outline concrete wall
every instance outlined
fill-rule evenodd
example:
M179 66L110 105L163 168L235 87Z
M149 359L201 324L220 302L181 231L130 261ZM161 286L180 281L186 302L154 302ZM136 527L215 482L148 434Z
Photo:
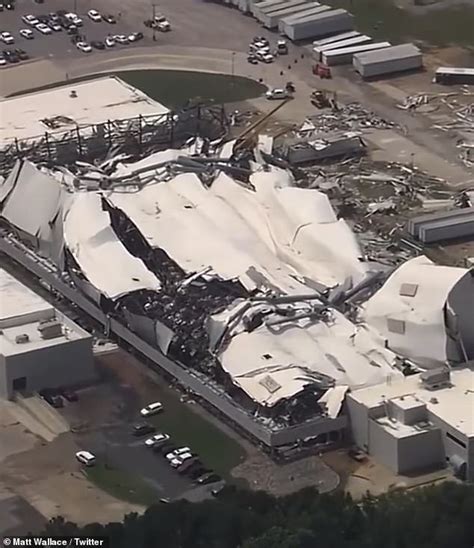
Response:
M403 437L398 440L398 473L406 473L445 465L445 459L443 446L441 432L437 427L426 431L419 432L411 436Z
M346 403L348 412L352 435L353 443L362 450L368 452L369 448L368 444L369 434L369 411L367 407L351 398L350 393L346 399Z
M76 340L68 341L55 346L37 349L27 352L4 358L3 363L5 382L0 388L3 392L2 396L8 398L13 397L13 382L15 378L26 377L26 391L38 391L44 388L51 388L78 384L93 380L95 376L91 338Z
M368 440L369 450L369 454L377 461L381 463L390 469L396 472L398 471L398 439L385 430L383 427L374 420L369 419L368 431L369 442Z

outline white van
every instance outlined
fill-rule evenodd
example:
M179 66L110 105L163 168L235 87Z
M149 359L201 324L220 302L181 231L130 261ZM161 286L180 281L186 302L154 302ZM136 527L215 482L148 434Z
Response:
M85 465L86 466L92 466L94 465L96 461L96 457L91 453L87 451L80 451L75 454L76 458L80 463Z

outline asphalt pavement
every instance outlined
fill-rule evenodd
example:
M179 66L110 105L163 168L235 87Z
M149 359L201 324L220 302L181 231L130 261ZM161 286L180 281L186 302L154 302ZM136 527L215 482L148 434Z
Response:
M64 29L45 36L37 30L24 23L21 18L25 15L46 15L61 9L73 9L73 1L65 5L65 1L55 0L47 0L42 4L38 4L30 0L17 0L15 11L5 10L0 14L1 26L0 30L10 32L15 40L15 44L9 45L0 42L0 50L13 49L19 48L25 50L32 59L60 57L71 57L75 58L86 57L90 54L79 51L72 42L72 38ZM77 13L83 21L83 26L79 28L79 33L87 42L96 41L103 41L110 34L123 34L128 36L133 32L141 31L145 34L145 28L143 24L135 26L117 12L111 14L117 19L117 24L110 24L104 21L98 22L92 21L87 15L87 10L96 7L90 2L81 2ZM153 44L151 36L145 35L143 39L137 42L126 45L116 45L105 50L92 50L97 54L106 56L112 51L131 49L138 45ZM22 29L33 29L34 39L23 38L18 32Z

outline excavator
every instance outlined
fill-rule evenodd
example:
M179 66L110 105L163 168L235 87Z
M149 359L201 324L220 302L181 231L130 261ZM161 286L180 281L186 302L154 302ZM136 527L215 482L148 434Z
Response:
M311 97L311 102L315 107L319 109L330 108L334 111L337 111L339 108L337 102L337 93L332 91L320 89L312 92Z

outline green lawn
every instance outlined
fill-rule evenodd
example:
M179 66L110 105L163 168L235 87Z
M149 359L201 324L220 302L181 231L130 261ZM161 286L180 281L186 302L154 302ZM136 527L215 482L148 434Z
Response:
M200 99L206 102L212 101L218 104L242 101L260 96L265 92L266 87L255 81L243 77L184 71L162 70L143 70L139 71L129 71L114 73L119 77L156 100L171 108L181 107L190 99Z
M242 446L232 438L228 436L219 428L194 411L194 404L180 402L177 394L164 388L159 397L164 406L164 411L150 419L157 427L159 431L170 435L174 444L182 446L188 446L199 455L204 464L224 477L229 478L231 470L245 458L246 453Z
M145 482L141 477L130 474L121 470L115 469L105 464L97 464L84 470L86 477L98 487L104 491L117 498L131 503L149 506L157 502L157 492Z
M368 34L376 39L387 40L395 43L407 40L421 40L431 45L442 46L453 44L474 47L474 7L458 6L428 11L422 14L415 14L405 9L398 8L392 0L327 0L327 4L336 7L342 7L355 15L355 29Z
M219 104L239 102L260 96L265 92L266 87L255 81L244 77L184 71L160 70L137 70L95 75L56 83L13 94L11 96L21 95L27 92L39 91L105 76L116 75L131 85L138 88L155 100L172 109L183 106L190 100L201 100L205 102L212 102Z

